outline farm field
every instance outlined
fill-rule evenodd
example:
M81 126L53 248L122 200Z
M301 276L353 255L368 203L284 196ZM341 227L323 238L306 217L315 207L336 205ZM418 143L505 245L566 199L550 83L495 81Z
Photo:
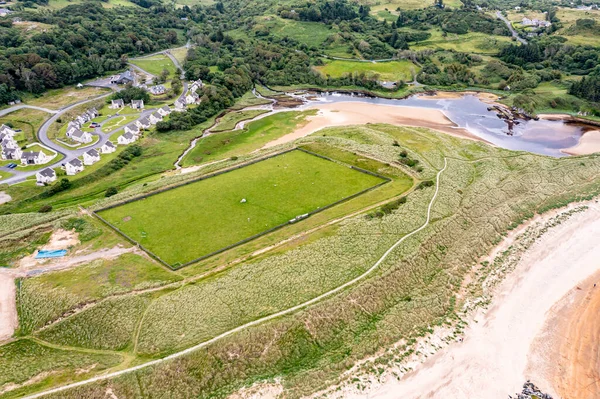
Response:
M300 151L293 151L226 173L109 209L98 212L98 214L172 266L178 266L214 252L282 224L297 216L313 211L382 183L383 179L362 173Z
M257 25L262 26L270 31L274 35L280 37L288 37L310 46L321 46L329 36L335 32L322 24L315 22L298 21L280 18L275 16L268 16L264 17L259 17L256 21ZM255 25L255 30L258 29Z
M340 77L347 74L360 73L364 73L368 76L379 75L380 80L387 80L396 81L400 80L407 81L412 81L412 73L418 73L419 68L411 62L406 60L373 63L369 62L348 61L336 60L325 60L325 65L315 67L321 74L333 77Z
M149 57L132 59L129 62L139 67L147 72L156 76L159 76L165 68L169 73L168 77L172 77L176 75L176 68L172 61L166 56L161 54L160 54Z
M436 29L429 31L432 35L430 39L411 45L411 49L418 51L428 49L452 50L462 52L467 52L477 54L484 54L495 55L502 47L511 44L511 39L507 36L501 36L487 35L482 33L472 32L462 35L448 34L445 38L440 30Z

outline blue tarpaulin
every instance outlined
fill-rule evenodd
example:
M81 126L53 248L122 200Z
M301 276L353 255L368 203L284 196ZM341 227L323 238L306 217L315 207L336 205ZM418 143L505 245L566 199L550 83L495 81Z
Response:
M67 254L67 250L41 250L36 254L35 258L37 259L52 258L56 258L65 256Z

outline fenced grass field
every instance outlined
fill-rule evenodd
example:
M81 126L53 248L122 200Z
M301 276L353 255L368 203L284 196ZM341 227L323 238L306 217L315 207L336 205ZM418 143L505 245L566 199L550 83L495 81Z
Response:
M114 207L98 211L99 216L167 264L175 268L243 241L282 225L299 216L314 212L383 183L384 179L302 151L295 150L241 168Z

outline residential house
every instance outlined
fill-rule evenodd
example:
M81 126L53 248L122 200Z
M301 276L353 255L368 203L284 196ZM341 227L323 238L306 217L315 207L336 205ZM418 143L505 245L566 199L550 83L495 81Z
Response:
M174 103L175 111L177 112L181 112L185 111L186 107L185 98L178 98Z
M5 136L0 139L0 146L4 149L14 149L19 148L19 147L18 143L14 140L14 138L8 135L3 135Z
M3 123L0 127L0 135L10 136L12 139L17 132L8 126L4 124Z
M195 92L189 92L186 94L185 101L187 105L193 104L196 104L200 102L200 99L199 95Z
M22 154L22 150L21 149L17 147L18 148L3 148L2 152L1 153L1 158L4 160L17 160L21 159Z
M48 184L54 182L57 178L56 172L52 169L50 168L46 168L36 173L36 178L38 186L39 185Z
M78 129L77 129L71 133L68 137L75 141L82 143L90 143L92 140L92 135L88 132L83 131Z
M135 123L139 128L144 129L148 129L151 125L151 123L148 117L143 117L136 121Z
M528 18L524 17L522 20L522 24L523 26L542 27L547 27L551 25L552 24L548 21L535 19L532 20Z
M110 83L113 84L122 84L122 85L134 82L134 77L131 71L128 70L120 74L115 75L111 77Z
M165 93L166 92L166 88L162 85L155 85L157 86L153 86L148 89L149 92L154 95L161 95Z
M114 109L119 109L124 107L124 103L123 99L113 99L112 101L111 99L111 104L109 107L109 108Z
M170 106L166 105L160 108L159 108L157 112L164 117L170 114L171 112Z
M134 123L133 123L126 125L124 128L124 132L129 133L136 135L138 135L140 132L140 127Z
M134 109L140 109L138 110L144 109L144 101L142 100L131 100L131 108Z
M101 153L106 154L111 153L116 151L116 147L115 146L111 141L107 141L102 145L101 150L100 148Z
M66 133L67 137L71 137L70 136L74 131L79 130L80 130L81 126L77 121L72 121L68 123Z
M119 145L127 145L132 143L135 142L136 138L136 136L130 133L124 133L124 134L118 137L117 141Z
M100 161L100 155L97 150L93 149L90 149L83 154L83 161L84 165L91 165L99 161Z
M30 152L31 151L26 151L21 153L21 164L26 165L33 165L44 164L44 163L48 162L48 157L43 152L39 151L40 152L36 151Z
M79 173L84 170L84 166L82 162L77 158L73 159L67 163L65 165L66 174L70 176Z
M163 119L162 115L158 112L153 112L149 117L149 119L152 124L155 124L163 120Z
M195 92L199 89L203 87L203 83L201 79L198 80L194 82L190 85L189 89L191 92Z

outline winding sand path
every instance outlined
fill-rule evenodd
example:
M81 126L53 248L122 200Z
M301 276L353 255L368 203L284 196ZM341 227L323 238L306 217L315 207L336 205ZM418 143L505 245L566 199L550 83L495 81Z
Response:
M499 285L489 310L479 312L466 330L463 342L454 343L431 357L423 364L400 380L390 378L380 386L366 392L354 392L343 396L347 398L382 398L386 399L441 398L503 398L520 391L522 384L529 378L542 389L557 397L551 378L554 374L548 372L548 365L556 362L557 358L549 350L552 346L545 337L536 339L553 315L553 305L570 292L581 291L576 288L589 277L600 271L600 209L593 206L584 212L578 213L563 223L551 229L526 251L514 271ZM580 357L591 355L578 347L571 351ZM580 383L590 378L578 376L575 380ZM564 397L581 399L587 397L574 395ZM571 367L568 360L564 367ZM589 284L582 289L590 290Z

